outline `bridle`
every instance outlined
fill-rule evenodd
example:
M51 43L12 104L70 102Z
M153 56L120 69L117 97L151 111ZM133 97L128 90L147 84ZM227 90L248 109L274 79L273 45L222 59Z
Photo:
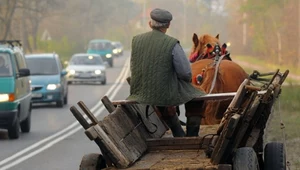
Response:
M209 64L204 68L206 69L202 69L202 72L195 77L196 83L200 85L202 80L203 80L205 72L208 67L215 67L215 71L213 81L210 89L208 94L210 94L214 88L215 86L216 81L219 68L219 66L221 62L222 59L226 57L230 60L231 60L230 55L226 50L226 44L224 44L223 43L222 48L218 45L220 44L215 44L212 51L211 48L212 48L212 45L208 44L207 43L207 48L208 48L206 55L203 56L205 57L201 59L213 59L214 61L214 62ZM208 51L209 49L211 51ZM199 57L198 55L198 57L197 60Z
M199 52L194 52L192 55L192 61L190 62L194 62L203 59L214 59L219 56L219 57L223 55L224 55L224 58L228 58L226 59L231 60L230 55L230 53L226 50L227 46L225 43L224 43L221 48L220 45L217 43L216 43L213 45L209 43L205 45L207 48L206 52L200 54Z

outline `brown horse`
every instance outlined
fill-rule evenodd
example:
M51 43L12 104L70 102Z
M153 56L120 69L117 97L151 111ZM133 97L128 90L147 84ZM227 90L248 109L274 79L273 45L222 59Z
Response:
M194 62L191 64L192 72L192 83L197 89L203 90L207 93L215 93L236 92L240 85L248 76L248 75L239 65L232 61L224 59L227 58L225 57L220 59L219 63L217 64L212 55L208 55L212 52L212 48L219 44L219 34L215 37L206 34L198 38L198 36L194 33L193 38L194 45L191 52L190 57L191 62ZM228 101L208 101L204 102L204 109L203 110L201 124L218 124L222 118L225 111L230 103L230 100ZM225 54L224 47L220 50L220 54ZM197 61L192 61L191 58L197 58ZM229 59L230 57L226 57Z

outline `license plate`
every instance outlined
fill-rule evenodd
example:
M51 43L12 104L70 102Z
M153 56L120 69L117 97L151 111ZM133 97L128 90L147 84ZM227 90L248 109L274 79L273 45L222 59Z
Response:
M38 93L32 93L32 97L34 98L38 98L42 97L42 94Z
M48 99L50 100L53 99L53 95L48 95L47 98Z
M85 78L90 77L90 74L88 73L83 73L79 76Z

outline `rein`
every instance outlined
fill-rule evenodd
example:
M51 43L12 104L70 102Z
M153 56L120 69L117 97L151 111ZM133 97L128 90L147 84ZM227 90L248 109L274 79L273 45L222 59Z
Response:
M205 57L202 56L204 55L198 55L196 61L201 57L203 57L202 59L204 59L209 58L214 60L213 64L210 66L215 67L215 71L212 83L208 94L211 94L215 86L218 73L220 64L224 57L226 57L231 60L231 59L228 52L224 52L224 48L225 49L227 48L223 46L222 50L218 44L216 44L213 49L213 51L207 53L203 56L207 56ZM203 79L204 71L206 70L207 66L203 70L201 76L201 81ZM199 82L198 80L198 74L196 77L196 80L199 85L200 84L200 80ZM209 44L208 48L212 48L211 44L210 46ZM210 56L213 56L213 58L210 58Z
M208 94L212 94L211 93L215 86L218 72L219 70L219 66L221 62L225 55L221 55L223 56L217 57L218 58L216 61L216 57L213 65L214 66L216 66L215 69L214 77L213 80L210 90Z

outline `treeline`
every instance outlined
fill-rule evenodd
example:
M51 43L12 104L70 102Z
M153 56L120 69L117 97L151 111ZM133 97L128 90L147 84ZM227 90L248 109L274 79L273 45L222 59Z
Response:
M281 64L290 65L296 67L300 66L300 55L299 27L300 15L299 11L300 7L299 0L242 0L236 0L228 2L228 9L230 9L231 17L229 22L230 28L230 34L232 38L233 45L235 53L250 55L254 57L261 58L275 64Z
M131 39L135 35L149 30L148 24L150 10L156 7L168 9L173 15L173 19L168 33L179 39L182 45L186 48L191 47L193 33L200 35L206 33L214 35L220 34L221 42L231 42L230 52L233 54L243 54L266 59L277 64L287 64L300 65L299 56L300 51L299 34L299 4L298 0L198 0L83 0L0 0L0 39L21 39L26 53L41 52L56 52L65 57L68 57L77 52L81 52L85 51L86 45L90 39L99 38L105 38L117 41L121 41L127 48L130 48Z
M61 56L68 57L77 52L81 52L85 51L86 45L89 40L95 38L106 38L121 41L127 43L134 31L133 24L130 24L131 20L135 18L140 12L138 5L130 0L115 1L99 0L63 0L65 1L57 0L0 0L0 39L21 39L25 50L28 53L41 52L58 52Z
M225 38L226 30L212 26L216 23L220 23L221 28L224 23L224 19L217 17L209 19L215 15L210 11L209 5L206 1L192 0L97 0L62 0L0 0L0 39L21 39L23 43L24 48L27 53L40 52L50 52L54 51L63 56L67 57L77 52L84 51L87 43L90 39L97 38L105 38L122 42L129 49L131 40L134 35L150 30L148 26L149 16L150 10L157 7L167 9L172 12L174 18L168 33L179 39L184 47L190 47L192 43L192 35L194 32L199 34L208 33L216 34L222 31Z

